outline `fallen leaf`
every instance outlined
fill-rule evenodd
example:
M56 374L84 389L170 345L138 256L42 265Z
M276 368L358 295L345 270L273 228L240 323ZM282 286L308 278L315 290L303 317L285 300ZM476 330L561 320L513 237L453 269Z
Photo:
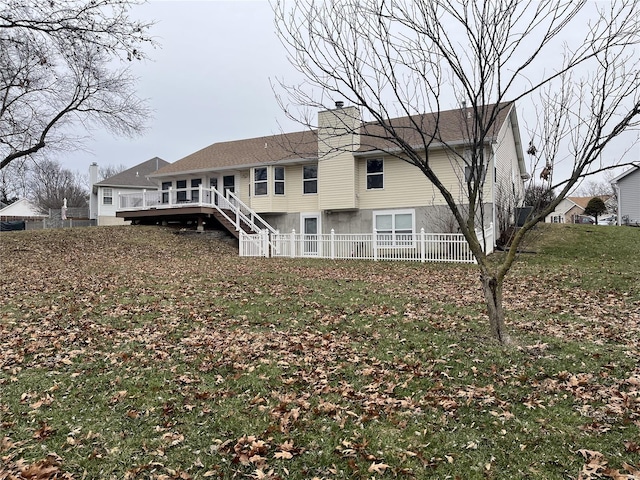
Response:
M369 474L370 473L374 473L383 474L389 466L390 465L388 465L384 463L376 463L374 461L368 469Z

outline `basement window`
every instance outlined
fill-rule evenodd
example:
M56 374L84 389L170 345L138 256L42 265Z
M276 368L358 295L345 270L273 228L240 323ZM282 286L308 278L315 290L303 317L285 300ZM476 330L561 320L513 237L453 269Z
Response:
M377 244L382 247L410 247L414 246L415 221L415 214L414 210L387 210L383 211L374 211L374 225Z

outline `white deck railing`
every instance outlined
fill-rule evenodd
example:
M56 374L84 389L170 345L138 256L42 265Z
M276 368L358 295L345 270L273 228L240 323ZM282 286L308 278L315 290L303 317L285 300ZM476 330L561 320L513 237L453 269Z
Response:
M252 235L241 233L240 240L240 256L287 257L296 258L303 257L333 259L353 259L434 262L475 263L477 262L462 234L426 233L423 228L419 233L396 235L384 233L362 234L337 234L333 231L329 234L305 235L294 232L269 234L266 230L258 234ZM493 225L484 231L488 253L493 252ZM481 232L476 232L481 242L483 237Z
M118 204L118 210L142 210L196 206L218 207L221 209L226 209L233 210L233 202L225 197L225 195L213 187L207 188L201 185L195 188L172 189L159 191L153 190L132 193L120 194Z
M243 225L247 225L253 232L260 232L265 229L275 233L272 227L231 192L227 191L225 195L213 187L207 188L201 185L196 188L173 189L158 191L153 190L119 195L118 206L118 211L129 210L140 210L171 209L197 206L215 208L240 231ZM232 215L227 215L228 211L232 211Z

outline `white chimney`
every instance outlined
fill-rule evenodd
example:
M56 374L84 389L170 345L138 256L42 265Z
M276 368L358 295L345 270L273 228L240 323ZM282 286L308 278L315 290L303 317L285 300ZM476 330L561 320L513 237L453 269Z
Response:
M98 181L98 164L94 161L89 168L90 193L89 212L89 219L97 219L98 206L97 191L94 192L94 186Z
M95 161L90 166L89 168L90 182L92 188L94 184L98 182L98 165Z

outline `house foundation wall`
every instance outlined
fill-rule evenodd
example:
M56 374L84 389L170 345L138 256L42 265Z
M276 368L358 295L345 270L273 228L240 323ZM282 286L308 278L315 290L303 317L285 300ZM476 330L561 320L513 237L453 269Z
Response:
M332 230L340 234L373 233L373 211L380 212L386 209L364 209L355 211L326 211L320 212L321 233L328 234ZM419 206L404 208L400 210L415 210L415 231L420 232L422 228L428 233L459 233L459 228L457 222L447 206ZM284 214L261 214L262 218L274 228L282 233L289 233L293 230L301 234L301 217L299 213L286 213ZM484 225L488 227L492 220L492 205L488 202L484 207ZM479 222L477 228L481 227ZM397 209L387 209L392 211Z
M126 221L122 218L117 217L108 215L110 216L98 216L97 221L97 226L109 226L130 225L132 221Z

